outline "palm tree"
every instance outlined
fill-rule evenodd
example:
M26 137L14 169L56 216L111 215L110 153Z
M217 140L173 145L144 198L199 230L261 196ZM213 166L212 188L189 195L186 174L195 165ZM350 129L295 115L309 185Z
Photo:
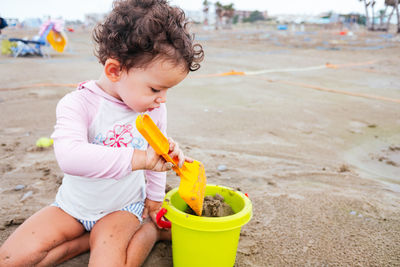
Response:
M371 2L370 0L372 12L372 22L371 26L372 30L375 30L375 20L374 7L376 3L376 2L377 1L373 0Z
M380 22L379 26L375 29L374 16L374 8L376 1L374 0L359 0L360 2L363 1L365 6L366 18L366 25L367 29L372 30L381 30L388 31L389 29L391 19L394 12L395 11L396 11L397 21L397 33L400 33L400 19L399 8L398 8L400 0L385 0L385 9L380 11ZM388 7L393 7L388 17L388 19L386 24L384 27L383 22L384 18L388 9ZM368 7L371 6L372 12L372 24L369 19L369 14Z
M233 22L234 12L235 14L234 4L232 3L228 5L225 5L221 8L223 8L223 16L227 18L227 24L229 28L230 28Z
M398 7L399 5L399 0L395 0L395 5L397 17L397 33L400 33L400 16Z
M380 21L378 29L379 30L385 31L386 30L384 24L384 18L386 14L387 8L388 10L388 5L385 5L385 9L384 10L380 10L379 13Z
M208 15L210 2L209 2L206 0L203 1L203 5L204 21L204 25L208 25Z
M369 0L367 3L367 0L359 0L360 2L363 1L365 6L366 18L366 28L369 29L370 29L370 25L369 16L368 6L369 6L371 2Z
M400 19L398 7L399 4L399 0L385 0L385 4L388 8L388 6L392 6L393 8L388 18L387 23L385 29L387 31L389 30L390 22L393 14L396 9L397 19L397 33L400 33Z
M218 1L214 4L215 6L216 20L216 24L215 25L217 31L221 25L222 26L223 9L223 5Z

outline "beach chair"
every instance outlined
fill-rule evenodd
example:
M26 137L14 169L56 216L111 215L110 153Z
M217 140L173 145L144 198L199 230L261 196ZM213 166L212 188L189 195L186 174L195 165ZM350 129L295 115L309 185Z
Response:
M12 42L16 42L16 45L13 47L11 47L12 55L15 57L29 55L36 55L44 57L49 57L49 55L45 50L41 49L48 44L47 43L40 39L36 41L34 40L29 40L14 38L10 38L9 41Z

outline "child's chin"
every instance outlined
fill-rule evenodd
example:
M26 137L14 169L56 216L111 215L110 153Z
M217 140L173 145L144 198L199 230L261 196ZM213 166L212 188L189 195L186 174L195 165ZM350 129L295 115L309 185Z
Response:
M142 113L150 111L148 110L150 109L142 108L134 108L133 110L133 108L131 109L137 113Z

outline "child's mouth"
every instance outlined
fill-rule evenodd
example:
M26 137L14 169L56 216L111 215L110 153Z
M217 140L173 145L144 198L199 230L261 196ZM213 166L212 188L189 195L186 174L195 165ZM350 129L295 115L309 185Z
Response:
M151 111L155 109L159 108L159 105L158 107L150 108L147 109L147 111Z

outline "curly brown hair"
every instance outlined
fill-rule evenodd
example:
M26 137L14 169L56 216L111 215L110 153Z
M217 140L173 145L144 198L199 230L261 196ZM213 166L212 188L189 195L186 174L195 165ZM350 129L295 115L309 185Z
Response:
M187 28L189 22L186 18L183 10L177 7L170 6L166 0L121 0L113 2L113 9L104 22L97 25L93 32L93 38L96 44L96 49L95 53L98 58L100 63L104 64L109 57L119 61L122 69L128 70L132 68L144 68L156 58L162 58L172 62L177 65L184 63L188 71L194 71L200 68L200 63L204 57L204 52L200 44L193 44L195 36L190 34Z

